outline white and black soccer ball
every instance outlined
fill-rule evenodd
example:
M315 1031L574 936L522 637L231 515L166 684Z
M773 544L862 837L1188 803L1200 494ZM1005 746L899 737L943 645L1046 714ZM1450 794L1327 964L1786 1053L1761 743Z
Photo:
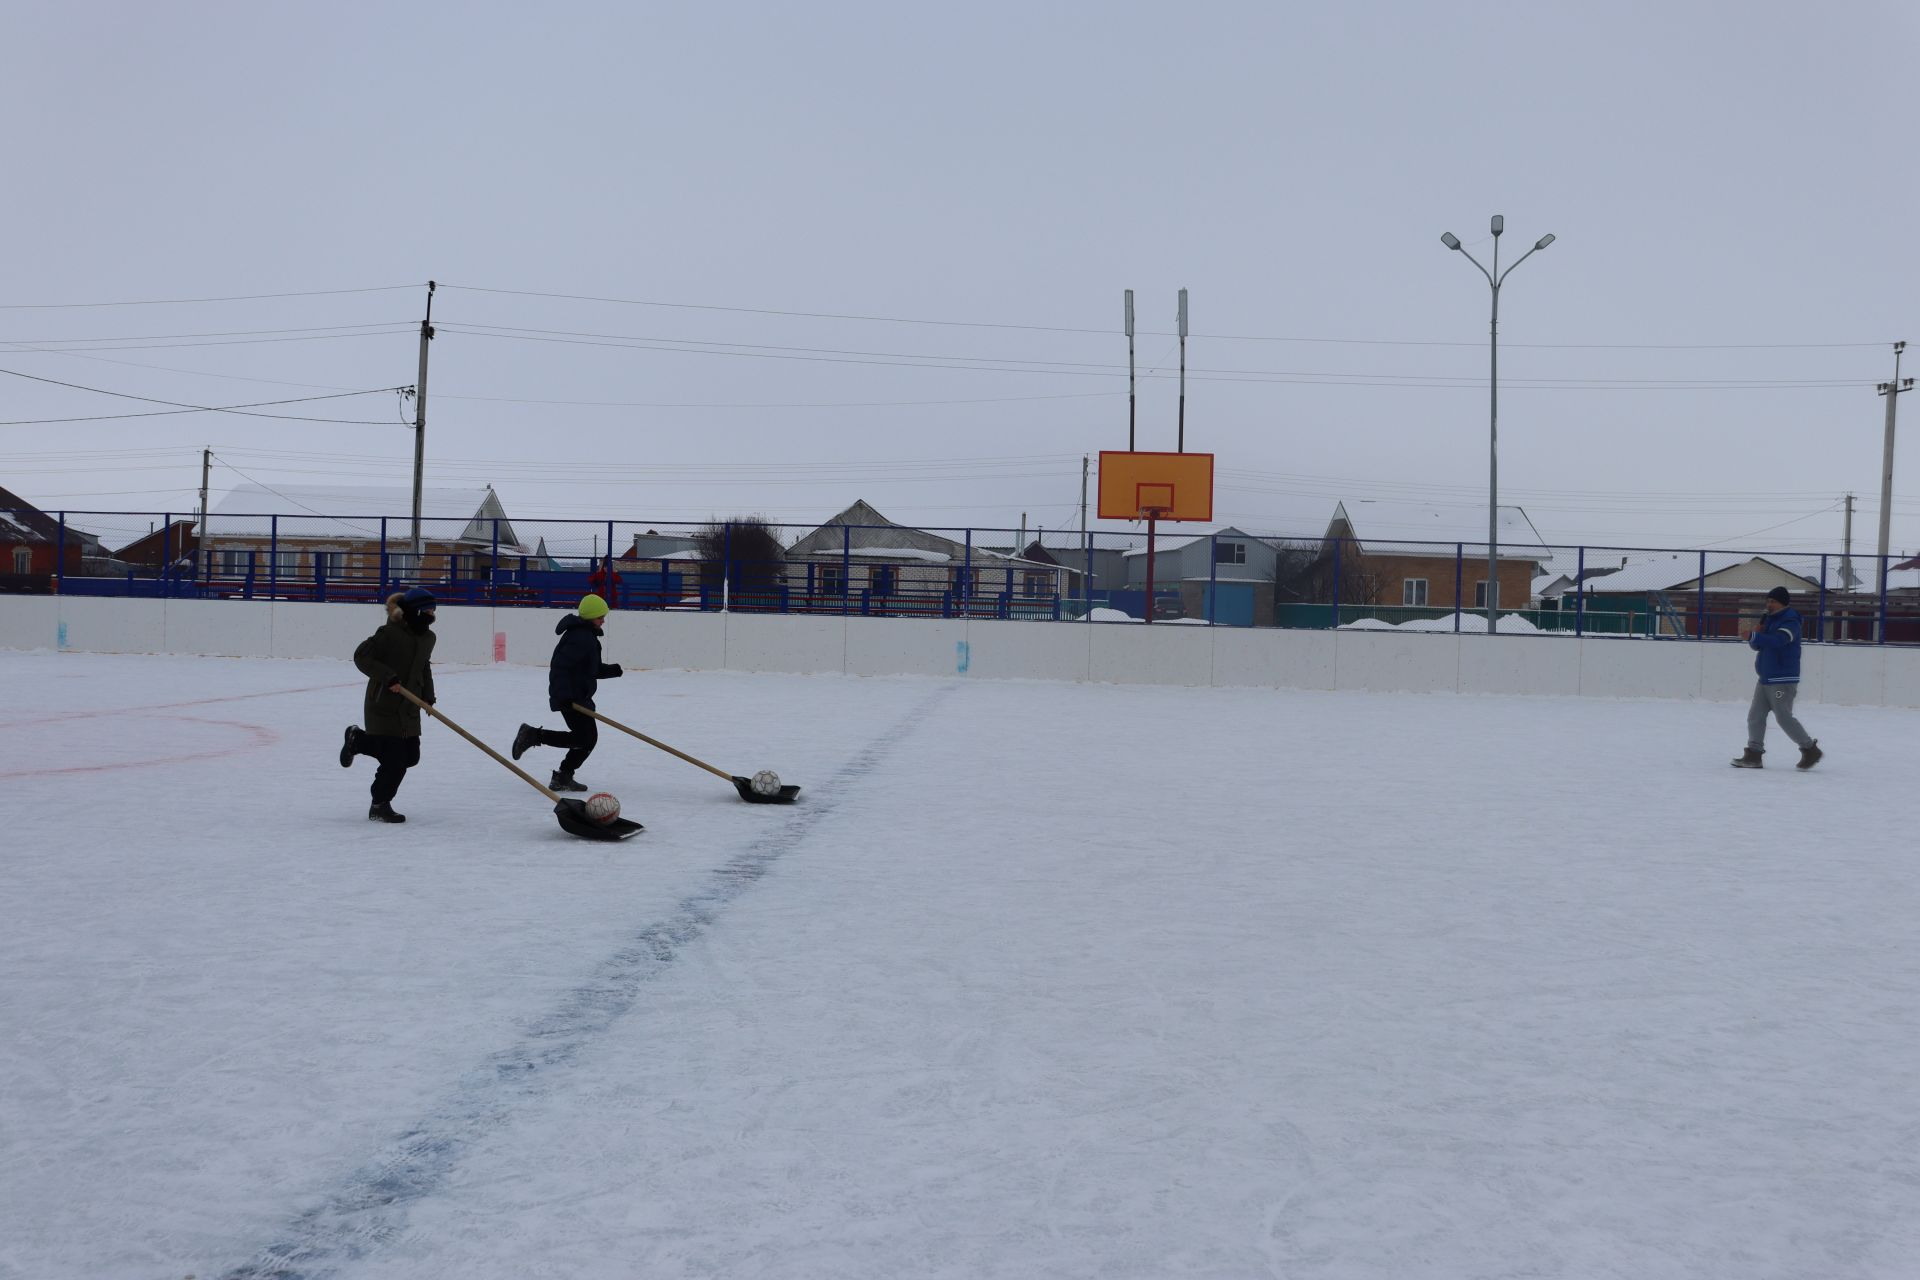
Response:
M603 824L610 824L620 816L620 801L610 793L596 793L587 798L584 804L586 815L594 821Z
M753 775L750 781L751 788L755 794L763 796L774 796L779 794L782 789L782 784L778 775L773 770L761 770Z

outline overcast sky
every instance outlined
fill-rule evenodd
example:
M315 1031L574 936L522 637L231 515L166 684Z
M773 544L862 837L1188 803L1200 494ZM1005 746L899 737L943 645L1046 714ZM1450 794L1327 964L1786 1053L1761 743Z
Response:
M0 368L189 405L227 405L413 384L425 280L439 279L429 401L428 484L494 484L510 514L673 521L749 512L815 522L863 496L895 519L924 525L1077 525L1082 455L1127 445L1122 289L1138 291L1141 448L1174 447L1175 291L1192 290L1186 444L1217 454L1219 517L1254 531L1318 531L1337 498L1413 498L1470 509L1486 503L1488 286L1439 236L1451 229L1485 260L1490 213L1506 215L1503 262L1549 231L1559 240L1518 269L1502 294L1501 488L1553 542L1837 550L1842 494L1857 493L1856 548L1874 546L1891 342L1916 336L1914 7L1911 3L1367 4L1182 3L423 5L13 3L0 19L9 183L0 211ZM7 427L0 483L48 507L154 510L191 504L203 444L216 449L215 491L240 483L405 485L413 447L398 397L382 394L255 410L352 420L333 425L214 413ZM0 376L0 419L69 418L164 407ZM1895 549L1920 550L1920 396L1910 397L1896 474ZM199 305L51 305L364 289Z

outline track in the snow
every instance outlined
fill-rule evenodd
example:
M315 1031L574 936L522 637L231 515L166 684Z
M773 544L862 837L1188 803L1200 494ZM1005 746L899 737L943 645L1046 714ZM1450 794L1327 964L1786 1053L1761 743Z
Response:
M569 993L553 1011L527 1026L519 1040L462 1078L446 1102L327 1193L249 1261L222 1274L224 1280L315 1280L375 1251L401 1233L409 1206L438 1189L476 1139L507 1122L519 1107L552 1091L551 1076L631 1009L643 987L703 935L730 903L754 885L777 860L797 848L851 787L914 729L956 685L946 685L921 701L890 729L868 744L778 827L708 874L705 884L601 964L592 978Z

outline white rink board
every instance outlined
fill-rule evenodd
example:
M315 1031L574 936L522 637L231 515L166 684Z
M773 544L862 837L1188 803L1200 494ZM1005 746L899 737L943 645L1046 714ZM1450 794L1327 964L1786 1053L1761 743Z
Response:
M631 610L612 614L605 641L607 660L632 668L863 675L935 675L1159 685L1471 693L1746 701L1753 684L1752 653L1736 643L1551 635L1486 637L1472 634L1304 631L1155 624L880 618ZM0 646L108 653L179 653L344 659L380 622L375 605L0 597ZM1803 704L1920 707L1920 649L1808 644L1804 652ZM488 664L498 651L512 665L545 666L561 609L443 607L437 656L450 664Z
M15 649L54 649L58 647L58 600L52 596L0 594L0 648Z

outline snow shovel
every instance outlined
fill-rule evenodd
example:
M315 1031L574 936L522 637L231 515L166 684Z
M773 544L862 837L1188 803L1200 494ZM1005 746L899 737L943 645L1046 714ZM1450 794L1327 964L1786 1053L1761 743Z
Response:
M562 829L573 836L596 841L617 841L625 839L643 830L642 824L618 816L609 822L598 821L587 814L584 800L561 797L416 695L402 688L399 694L430 716L438 720L511 771L554 803L554 812Z
M749 778L730 774L723 770L687 754L581 704L574 703L574 709L663 751L731 782L742 799L750 803L767 804L784 804L793 802L802 788L797 785L782 785L775 793L763 794L755 791Z

